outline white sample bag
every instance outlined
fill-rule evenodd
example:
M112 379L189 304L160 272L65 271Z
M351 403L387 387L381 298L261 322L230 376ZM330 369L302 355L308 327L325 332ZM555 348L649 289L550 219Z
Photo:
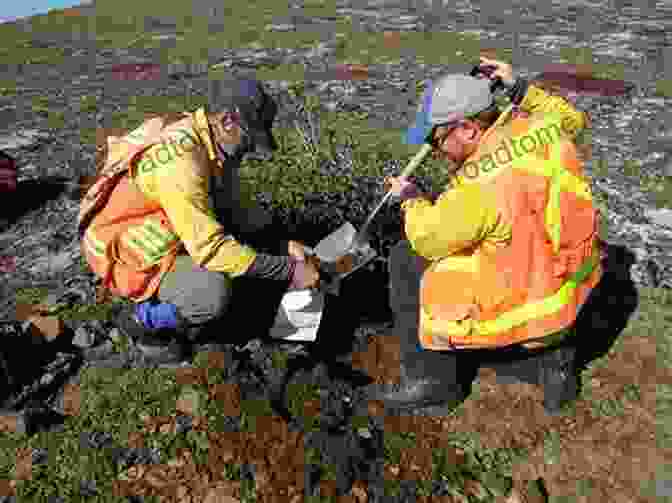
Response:
M271 337L288 341L307 342L312 342L316 340L325 304L325 296L323 292L309 289L288 292L284 295L277 313L275 322L270 332Z

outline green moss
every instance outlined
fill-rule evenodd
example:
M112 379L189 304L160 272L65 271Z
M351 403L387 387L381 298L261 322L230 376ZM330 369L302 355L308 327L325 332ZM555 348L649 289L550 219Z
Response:
M279 369L286 369L287 366L288 356L285 352L277 351L272 354L272 363L274 368Z
M47 296L49 292L47 288L32 287L28 288L24 288L17 290L15 298L17 303L36 304L40 302Z
M92 112L96 111L98 107L97 100L95 96L82 96L80 99L79 109L81 113Z
M667 179L656 183L651 189L651 193L653 197L653 202L657 208L665 208L672 209L672 182Z
M296 384L292 383L287 385L288 408L292 414L297 417L305 417L304 410L304 405L306 401L313 400L318 400L320 396L318 392L319 390L319 386L312 384Z
M656 82L655 93L660 96L665 97L672 97L672 79L662 79Z
M257 399L253 400L241 400L241 422L243 431L254 432L256 428L256 423L255 418L259 416L269 416L274 415L270 400L266 399Z
M384 437L384 446L386 459L390 459L390 462L397 464L400 462L401 452L405 449L413 448L415 445L414 438L409 435L395 432L396 433L386 433Z
M0 86L0 96L5 97L11 97L15 96L18 92L15 86L11 85L7 85L5 86Z

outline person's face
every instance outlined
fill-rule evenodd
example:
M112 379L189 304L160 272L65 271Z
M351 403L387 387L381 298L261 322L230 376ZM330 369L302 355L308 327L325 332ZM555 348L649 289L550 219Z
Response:
M239 163L246 148L246 135L241 127L239 115L235 112L218 115L212 122L213 137L215 150L220 161L228 165Z
M433 152L432 153L433 158L437 160L448 160L460 166L476 149L482 137L483 131L478 122L470 120L464 120L455 123L437 127L433 134L432 141Z

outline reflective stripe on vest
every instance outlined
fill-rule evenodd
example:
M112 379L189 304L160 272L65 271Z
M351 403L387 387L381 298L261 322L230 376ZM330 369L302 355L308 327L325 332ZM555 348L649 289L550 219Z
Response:
M134 251L143 258L146 265L153 265L169 252L179 238L176 234L165 230L155 223L148 219L143 222L140 226L130 227L126 230L126 235L121 238L125 245Z
M550 148L551 156L541 168L538 162L525 162L529 159L523 158L513 163L512 168L550 178L549 189L549 198L544 217L545 225L551 239L555 253L559 252L561 225L561 213L560 208L561 192L570 192L583 199L592 200L592 194L589 183L563 167L561 158L562 154L560 148Z
M428 331L435 332L449 333L462 336L466 336L472 333L488 336L493 336L513 329L535 319L546 317L560 311L571 299L580 283L586 280L594 270L600 260L599 249L593 257L585 262L577 272L570 276L561 288L554 294L541 300L524 304L503 313L496 320L486 320L482 321L469 319L460 322L434 319L421 307L421 315L425 331L431 326Z
M591 200L592 196L590 185L587 181L564 168L562 162L562 147L557 143L562 138L558 138L555 145L541 141L539 146L545 146L547 152L552 154L543 164L536 162L532 153L521 156L507 164L500 164L494 169L488 171L483 178L490 178L497 175L505 167L516 169L544 177L550 178L549 191L549 201L545 211L545 223L553 244L554 251L557 253L559 249L561 220L560 205L560 195L562 191L571 192L584 199ZM555 127L559 130L558 120L552 117L536 121L533 127L519 135L511 136L511 142L520 142L525 137L531 137L536 130L535 136L539 139L543 138L540 132ZM463 177L457 177L458 185L463 183Z
M556 253L559 252L561 223L560 200L561 191L571 192L584 199L592 200L592 193L589 183L584 179L577 176L563 167L561 146L556 144L555 148L546 147L552 156L542 165L536 162L525 162L529 159L523 158L513 163L513 168L518 169L541 176L550 178L549 199L545 212L545 223ZM538 127L531 130L549 128L556 121L546 120ZM514 138L518 139L529 135L525 134Z

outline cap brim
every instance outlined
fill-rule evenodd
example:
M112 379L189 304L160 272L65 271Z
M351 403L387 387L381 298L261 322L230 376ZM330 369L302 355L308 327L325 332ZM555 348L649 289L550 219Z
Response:
M432 127L430 126L426 127L422 126L415 126L408 129L404 137L404 143L408 145L421 145L426 143L427 138L431 131Z
M423 112L418 112L416 116L416 123L407 130L404 136L404 143L410 145L420 145L426 143L427 137L431 132L433 127L429 122L427 115Z
M416 113L415 123L406 131L403 140L404 143L410 145L420 145L425 143L428 136L431 132L433 127L430 122L429 114L429 110L431 110L432 90L432 82L427 80L425 90L421 99L420 104Z

